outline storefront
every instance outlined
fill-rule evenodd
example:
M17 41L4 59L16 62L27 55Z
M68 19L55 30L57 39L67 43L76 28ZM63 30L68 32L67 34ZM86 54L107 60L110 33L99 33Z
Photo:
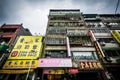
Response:
M104 70L100 62L95 60L92 61L92 60L87 61L89 60L80 60L78 61L73 61L73 67L76 67L74 68L73 68L71 72L69 72L68 76L69 74L70 78L69 76L70 80L74 80L72 79L77 80L107 80L105 75ZM78 71L77 69L78 66Z
M64 80L66 78L67 80L66 71L66 70L70 70L68 69L72 67L72 60L69 58L41 58L40 60L39 58L38 64L38 68L43 68L42 80Z
M20 70L0 70L0 80L25 80L28 73L29 71L29 75L28 79L32 80L33 77L34 79L34 75L33 74L35 73L34 69L32 69L28 71L27 69L23 70L22 69Z
M64 79L65 71L62 69L44 69L43 72L43 80L63 80Z

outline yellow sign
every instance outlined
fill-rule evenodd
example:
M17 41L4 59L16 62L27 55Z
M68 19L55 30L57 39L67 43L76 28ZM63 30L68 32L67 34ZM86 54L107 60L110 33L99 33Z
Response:
M40 36L20 36L12 51L10 54L9 58L7 59L37 59L41 56L43 45L42 47L42 43L41 40L42 42L42 37Z
M117 40L118 43L120 43L120 34L115 30L113 31L112 32L113 37Z
M64 70L55 70L49 69L51 70L47 69L49 70L44 70L43 73L46 74L64 74Z
M27 68L31 67L32 68L37 68L38 62L38 60L7 60L3 67L3 69L16 69Z
M99 48L97 43L95 41L95 47L97 51L99 57L102 58L103 57L101 52Z
M80 69L91 69L89 70L93 69L91 70L96 69L103 69L102 64L101 66L100 62L97 62L93 61L95 62L82 61L80 63Z
M28 73L28 71L29 70L0 70L0 73L7 74L19 74ZM33 72L35 70L31 69L29 72Z

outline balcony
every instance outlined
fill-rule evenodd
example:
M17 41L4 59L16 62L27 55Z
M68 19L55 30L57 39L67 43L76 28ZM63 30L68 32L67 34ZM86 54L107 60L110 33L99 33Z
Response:
M74 46L93 46L92 42L91 41L90 37L89 37L83 36L85 37L69 37L69 40L71 47Z
M88 36L88 31L86 30L76 30L72 29L74 30L67 30L67 35L70 36Z
M10 37L14 36L14 32L7 32L2 34L4 38L5 37Z

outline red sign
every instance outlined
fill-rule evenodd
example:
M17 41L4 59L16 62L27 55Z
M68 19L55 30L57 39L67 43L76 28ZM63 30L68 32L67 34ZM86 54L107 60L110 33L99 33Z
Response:
M80 69L91 69L89 70L94 69L102 69L103 68L101 64L99 63L101 62L93 61L95 62L91 61L92 62L85 61L81 61L80 64Z
M78 69L76 68L71 68L70 70L69 68L69 73L78 73Z
M19 51L13 51L11 54L12 58L13 57L17 56L18 52Z

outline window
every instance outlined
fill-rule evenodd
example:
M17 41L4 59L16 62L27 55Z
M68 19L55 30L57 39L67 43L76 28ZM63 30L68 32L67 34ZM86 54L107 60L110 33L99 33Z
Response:
M67 52L65 51L47 51L46 53L46 57L49 56L52 58L66 58L67 54Z
M64 44L65 44L65 39L63 38L48 38L46 42L48 44L61 44L59 45Z
M94 32L92 33L107 33L110 32L106 29L90 29Z
M104 42L107 43L115 43L115 40L112 38L97 38L96 40L100 43Z
M53 28L49 28L48 31L49 34L66 34L66 29Z
M74 45L85 46L93 46L93 45L91 41L90 37L86 36L79 37L75 36L76 37L71 36L73 37L69 37L69 39L70 45Z
M120 50L105 50L104 53L106 56L111 57L119 57L120 55Z
M72 52L73 56L74 59L77 60L93 60L97 59L96 52Z

